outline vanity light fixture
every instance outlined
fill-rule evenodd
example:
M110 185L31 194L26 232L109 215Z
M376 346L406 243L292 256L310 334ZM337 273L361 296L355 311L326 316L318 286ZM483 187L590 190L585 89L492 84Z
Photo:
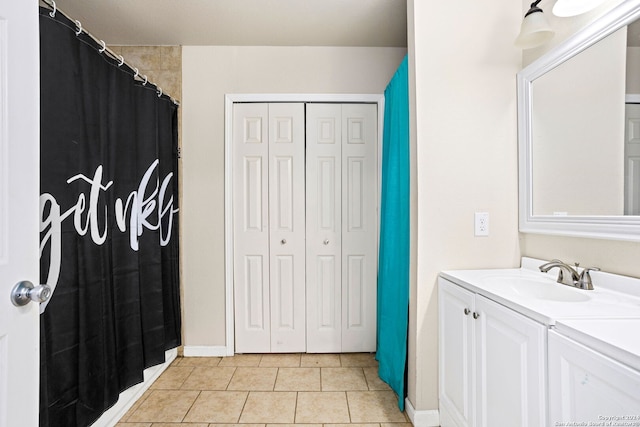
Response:
M520 33L515 41L515 45L523 49L527 49L539 46L550 40L553 36L554 32L549 25L543 13L543 10L538 7L538 5L542 0L536 0L531 5L529 10L525 15L521 27ZM577 0L581 2L586 0Z
M562 17L570 17L579 15L587 12L592 10L604 2L606 0L557 0L554 6L552 11L555 16Z

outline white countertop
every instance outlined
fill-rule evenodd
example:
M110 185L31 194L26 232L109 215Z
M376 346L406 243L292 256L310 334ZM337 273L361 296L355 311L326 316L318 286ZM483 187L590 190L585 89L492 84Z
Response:
M640 279L600 272L591 272L594 290L583 290L556 283L557 269L553 269L548 273L541 273L537 267L546 261L527 258L523 258L522 268L514 269L455 270L441 272L440 276L462 287L491 299L543 324L556 327L558 332L599 351L640 371ZM531 289L551 289L566 299L561 301L548 298L543 291L532 297Z
M619 318L615 319L559 319L556 324L556 330L560 333L635 369L640 371L640 319L636 318L630 319Z

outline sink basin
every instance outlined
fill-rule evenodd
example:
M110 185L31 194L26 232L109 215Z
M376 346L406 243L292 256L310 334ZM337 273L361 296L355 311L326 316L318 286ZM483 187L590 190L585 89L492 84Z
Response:
M563 302L584 302L588 301L592 298L588 293L589 291L574 288L548 280L542 278L538 280L519 277L493 277L486 280L492 284L501 285L507 288L515 294L520 296L545 300Z

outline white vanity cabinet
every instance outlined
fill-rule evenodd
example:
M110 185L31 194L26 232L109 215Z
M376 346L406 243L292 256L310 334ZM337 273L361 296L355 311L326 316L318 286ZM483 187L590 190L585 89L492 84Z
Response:
M464 426L501 427L524 426L537 427L545 425L546 413L546 327L504 306L440 277L439 282L439 393L441 426Z
M591 425L640 425L640 372L625 365L554 331L548 331L549 368L549 425L553 426L563 422L585 423Z

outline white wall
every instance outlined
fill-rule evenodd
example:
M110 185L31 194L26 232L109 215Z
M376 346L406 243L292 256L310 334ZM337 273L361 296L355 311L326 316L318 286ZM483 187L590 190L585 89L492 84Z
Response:
M255 93L355 93L382 94L406 52L405 48L264 47L194 46L184 46L183 51L182 88L183 200L181 213L182 229L184 340L186 346L220 347L225 345L224 191L224 94Z
M437 275L442 269L512 267L519 265L519 250L517 216L517 160L516 93L515 77L520 68L522 52L513 46L522 17L521 4L508 0L494 0L488 8L486 3L468 0L431 2L408 0L412 144L415 160L414 193L416 220L413 229L416 241L415 257L412 261L412 277L416 277L411 287L409 353L409 400L417 411L426 411L438 409L437 384ZM475 211L485 211L490 213L490 236L474 237L473 219Z

